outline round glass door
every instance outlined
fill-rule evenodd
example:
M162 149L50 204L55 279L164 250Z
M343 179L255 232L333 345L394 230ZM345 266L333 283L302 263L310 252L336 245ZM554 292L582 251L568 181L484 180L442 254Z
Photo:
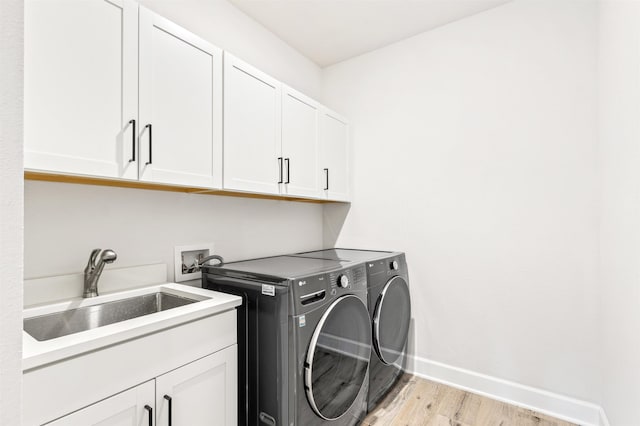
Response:
M397 276L389 280L383 289L377 301L373 319L373 344L375 351L382 362L389 365L395 362L402 354L408 336L411 314L411 306L409 289L407 283L402 277Z
M326 420L334 420L342 416L351 408L361 389L366 376L370 358L371 348L370 318L365 304L357 296L347 295L339 298L331 304L320 320L314 332L307 354L305 366L305 388L310 405L319 416Z

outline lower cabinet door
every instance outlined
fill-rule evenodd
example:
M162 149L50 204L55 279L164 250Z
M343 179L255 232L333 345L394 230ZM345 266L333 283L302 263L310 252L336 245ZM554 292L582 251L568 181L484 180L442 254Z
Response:
M156 388L157 426L212 426L223 425L236 426L237 422L237 344L200 359L156 378Z
M155 424L154 418L155 386L154 379L126 391L120 393L49 423L52 426L145 426Z

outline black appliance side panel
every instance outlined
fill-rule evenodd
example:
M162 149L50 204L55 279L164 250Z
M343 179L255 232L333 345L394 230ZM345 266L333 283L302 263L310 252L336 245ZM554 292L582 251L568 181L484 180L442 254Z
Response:
M271 284L275 292L273 296L262 294L262 283L207 273L203 278L203 287L212 290L237 295L243 298L243 304L237 308L238 326L238 425L272 425L288 425L288 364L289 348L288 333L289 295L288 288Z

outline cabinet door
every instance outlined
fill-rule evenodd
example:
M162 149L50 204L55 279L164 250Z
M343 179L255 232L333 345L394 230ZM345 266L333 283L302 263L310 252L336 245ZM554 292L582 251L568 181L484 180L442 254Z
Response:
M224 188L229 189L274 194L278 194L283 180L281 150L281 86L278 81L225 52L224 95Z
M216 426L221 425L236 426L237 422L237 344L200 359L157 378L156 387L157 426L168 426L170 419L173 426ZM168 418L171 411L171 419Z
M140 121L142 125L140 135L140 180L210 188L221 188L222 173L222 51L218 48L162 17L140 6Z
M149 418L153 419L154 414L153 410L155 399L155 382L152 380L136 387L123 392L80 410L47 424L51 426L144 426L152 424Z
M320 144L321 158L320 165L321 181L323 185L325 195L327 199L339 201L349 201L349 144L348 125L345 119L334 113L328 110L324 109L321 114L321 140Z
M118 178L138 179L137 164L134 160L135 140L133 121L137 119L138 68L137 36L138 20L137 3L130 0L26 0L25 5L25 109L24 113L25 165L27 169Z
M284 158L284 192L289 195L321 198L320 177L317 172L318 168L319 105L315 101L288 87L283 86L282 101L282 154Z

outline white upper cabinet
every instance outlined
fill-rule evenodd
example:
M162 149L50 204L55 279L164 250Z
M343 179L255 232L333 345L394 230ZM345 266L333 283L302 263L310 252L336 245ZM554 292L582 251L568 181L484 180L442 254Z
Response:
M282 170L283 159L281 155L281 83L266 74L225 52L224 81L224 188L228 189L273 194L279 194L281 185L284 181Z
M25 0L25 169L32 171L139 181L204 189L215 189L338 201L349 201L348 125L346 121L310 98L293 89L179 26L130 0Z
M320 185L320 177L318 173L318 150L320 107L317 102L288 87L283 85L282 100L282 149L284 182L283 193L288 195L318 198L322 197L322 189Z
M130 0L74 0L58 1L26 0L25 5L25 103L24 121L25 127L25 167L31 169L118 178L138 179L137 162L132 160L135 143L134 122L137 118L138 72L137 30L138 26L138 4Z
M325 108L324 107L321 112L320 147L320 162L321 176L325 197L330 200L339 201L349 201L350 192L349 187L349 127L345 118Z
M225 52L224 88L225 92L224 111L224 189L313 198L324 198L318 172L320 107L318 103L240 60Z
M140 6L140 55L140 180L200 187L221 188L222 179L222 50L196 36L168 20Z

